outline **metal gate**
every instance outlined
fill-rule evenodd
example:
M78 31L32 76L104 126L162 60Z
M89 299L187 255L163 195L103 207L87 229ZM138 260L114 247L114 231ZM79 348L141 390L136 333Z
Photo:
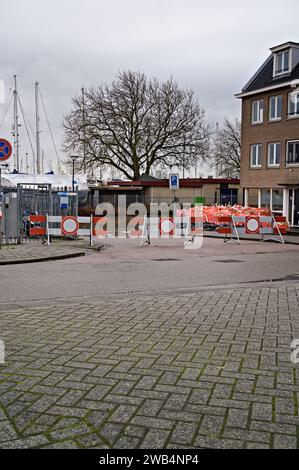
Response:
M10 188L4 189L3 217L0 223L1 240L6 243L15 242L19 243L29 236L30 222L30 215L53 215L57 216L78 215L78 193L66 192L67 188L58 188L52 189L51 184L27 185L18 184L16 189ZM68 204L61 205L61 194L68 194L67 198Z

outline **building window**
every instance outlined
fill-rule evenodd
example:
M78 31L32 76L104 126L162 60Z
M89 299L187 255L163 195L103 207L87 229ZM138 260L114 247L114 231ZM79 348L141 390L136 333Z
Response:
M276 121L281 119L282 115L282 96L280 95L276 96L271 96L269 99L269 120L272 121Z
M282 213L283 209L283 190L281 189L272 189L272 205L271 210L277 212Z
M299 117L299 93L298 91L294 91L294 92L289 93L288 98L288 117L292 117L291 118L295 117Z
M299 164L299 140L295 141L291 141L287 142L287 158L286 162L288 165Z
M280 165L280 143L269 143L268 148L268 166L274 166L276 167Z
M255 145L251 145L251 167L253 168L257 168L261 167L262 155L262 145L260 144L253 144Z
M263 122L263 99L259 100L256 100L252 102L252 113L251 120L252 124L259 124Z
M261 207L270 209L271 207L271 190L269 189L262 189L261 192Z
M290 64L290 54L289 50L285 50L276 54L276 66L275 71L276 75L283 74L289 72Z

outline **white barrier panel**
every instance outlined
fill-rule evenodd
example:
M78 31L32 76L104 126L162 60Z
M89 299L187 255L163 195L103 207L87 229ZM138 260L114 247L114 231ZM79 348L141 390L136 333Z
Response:
M281 231L275 217L271 216L259 216L251 215L237 216L231 215L233 216L224 216L218 218L219 227L217 228L217 232L225 235L224 241L232 240L239 243L239 235L262 235L261 239L265 241L265 235L269 236L276 241L284 242ZM274 239L274 235L278 235L279 239ZM282 222L283 217L279 217Z
M186 216L177 216L173 217L145 217L142 225L141 246L145 244L150 244L151 238L156 239L181 238L185 238L185 243L189 242L194 243L196 238L198 239L203 237L203 217L201 216L192 217Z

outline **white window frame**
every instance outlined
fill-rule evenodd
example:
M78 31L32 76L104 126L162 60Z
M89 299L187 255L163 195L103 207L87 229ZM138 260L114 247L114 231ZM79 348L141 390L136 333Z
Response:
M261 164L262 158L262 144L252 144L250 147L250 167L253 168L257 169L262 167L262 162ZM254 149L258 149L257 148L261 150L259 150L260 154L260 163L253 163L253 157ZM257 160L257 155L255 155L255 160Z
M296 89L295 91L289 93L288 96L288 118L292 119L297 118L299 117L299 90ZM293 114L291 114L291 95L295 95L296 96L295 101L295 108L297 108L295 113Z
M288 162L288 150L289 144L294 143L298 143L299 145L299 137L298 139L287 141L286 146L286 166L290 167L291 166L299 166L299 159L298 162Z
M251 104L251 124L259 124L263 123L264 105L264 101L263 99L259 99L257 100L253 100ZM254 112L255 104L257 104L257 120L254 120Z
M268 145L268 167L272 168L276 168L280 166L280 160L278 164L277 161L277 147L278 145L280 150L279 155L281 160L281 143L279 142L269 142ZM270 152L271 146L274 146L274 163L271 163L270 160Z
M276 52L274 58L274 76L278 76L290 73L291 69L292 59L292 48ZM277 70L278 62L278 56L281 55L282 55L283 59L283 69L280 71ZM289 65L288 69L284 69L285 60L285 56L287 52L289 56Z
M270 122L281 121L282 117L282 109L281 112L281 116L278 116L278 103L279 97L281 100L281 105L282 103L282 95L273 95L269 97L269 120ZM271 100L273 100L274 98L275 106L274 104L275 112L275 117L271 117Z

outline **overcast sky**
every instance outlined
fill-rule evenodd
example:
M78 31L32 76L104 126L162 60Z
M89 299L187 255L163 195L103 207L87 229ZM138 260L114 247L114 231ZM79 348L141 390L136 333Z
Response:
M141 71L163 80L172 75L181 86L193 89L199 102L206 111L207 120L212 123L220 121L226 116L233 119L240 116L240 102L233 96L240 90L269 54L269 47L291 40L299 42L299 0L209 0L13 0L1 0L0 57L0 77L6 85L6 102L10 97L13 74L17 74L20 96L25 110L34 128L34 82L38 79L59 152L63 134L61 124L63 117L71 108L71 97L80 91L80 87L110 82L119 70L130 69ZM55 164L55 156L44 118L41 114L42 133L41 138L47 159ZM12 109L11 107L0 131L1 136L11 139ZM22 159L31 150L22 124L20 153ZM6 105L0 104L0 120Z

